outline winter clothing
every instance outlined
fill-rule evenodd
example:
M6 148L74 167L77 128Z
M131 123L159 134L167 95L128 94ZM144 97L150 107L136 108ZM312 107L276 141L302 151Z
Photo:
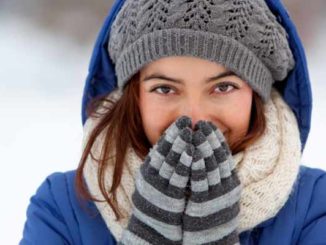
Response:
M80 244L91 245L96 244L115 245L116 242L114 237L107 227L103 219L92 202L83 203L77 196L74 183L75 171L71 171L64 173L55 173L48 177L42 184L33 198L27 212L27 222L24 229L24 234L20 245L39 245ZM326 234L325 230L326 224L326 194L325 190L326 182L326 175L324 171L301 166L297 181L291 194L285 205L281 209L275 216L256 226L241 233L240 238L241 245L260 245L291 244L307 245L324 244L326 240Z
M241 189L239 180L235 171L234 162L223 135L215 126L203 121L198 122L196 132L192 131L190 118L181 117L167 129L141 165L135 184L135 190L132 196L132 201L134 205L127 229L124 230L119 244L198 244L217 242L224 244L236 244L238 240L238 235L236 231L238 224L239 204ZM189 199L187 202L186 195L189 190ZM190 189L186 187L190 179Z
M190 194L183 217L183 244L239 244L239 239L237 229L239 222L239 203L242 188L235 168L235 163L222 132L209 122L199 121L196 125L193 137L193 144L195 148L190 174Z
M244 152L239 153L234 156L235 163L239 177L243 187L241 195L240 206L240 218L238 228L239 233L253 228L268 219L275 216L287 201L292 190L299 171L300 157L300 144L299 133L295 117L292 112L274 89L270 100L265 106L266 130L259 140L246 149ZM124 170L120 185L117 190L117 201L125 218L117 222L113 211L107 204L100 202L96 202L97 207L110 230L117 240L121 239L121 234L124 228L126 228L131 213L132 199L137 171L143 163L143 160L138 157L131 147L129 148L125 163L126 169ZM85 180L91 194L98 199L103 200L103 197L97 183L98 164L90 158L86 162L84 173ZM113 175L113 164L108 164L105 179L105 185L108 191L111 186ZM98 159L100 152L100 147L103 143L105 133L101 134L92 150L94 157ZM84 142L87 142L87 135L91 132L93 127L98 123L95 119L86 121L85 128L85 137ZM120 95L113 93L109 97L113 96L117 100ZM104 104L103 108L108 107Z
M115 66L119 87L123 87L130 78L149 62L168 56L192 56L221 63L249 83L251 87L267 101L269 97L272 84L276 81L282 81L294 66L293 56L289 47L284 28L278 23L275 17L270 11L263 0L247 1L232 0L216 1L166 1L166 5L162 1L146 0L127 0L113 23L109 43L109 54Z
M194 147L192 145L192 137L191 122L189 118L183 117L172 124L161 137L157 144L153 148L140 168L135 185L135 190L132 197L134 205L131 217L127 228L122 235L121 244L159 244L170 244L181 245L183 240L182 233L182 218L186 203L185 195L187 183L189 179L190 167L193 160Z
M266 133L261 139L244 151L234 156L235 164L243 189L241 194L238 232L241 244L323 244L326 240L326 196L325 192L326 184L326 175L324 171L301 166L299 170L300 152L304 147L310 127L311 103L311 93L305 58L301 43L296 33L295 28L280 1L276 0L266 0L267 5L276 17L277 21L285 28L296 65L282 85L275 85L283 97L283 100L276 91L272 93L272 99L265 105L268 122ZM75 171L62 174L52 174L41 186L32 200L27 212L27 217L22 244L116 244L116 238L119 240L123 231L127 226L131 212L131 196L134 190L136 173L142 163L132 149L128 149L125 166L117 198L125 218L118 222L113 218L112 211L105 202L83 202L77 198L74 183ZM124 4L125 0L117 0L114 5L103 27L94 50L89 73L84 90L83 105L83 123L86 122L85 108L91 98L111 92L117 85L113 64L108 54L107 49L112 23ZM97 185L97 166L88 159L85 166L84 176L89 190L96 198L103 199ZM90 118L85 125L85 142L92 128L96 122ZM105 185L110 188L112 177L112 172L109 165L105 178ZM99 154L102 137L99 137L94 145L94 154Z

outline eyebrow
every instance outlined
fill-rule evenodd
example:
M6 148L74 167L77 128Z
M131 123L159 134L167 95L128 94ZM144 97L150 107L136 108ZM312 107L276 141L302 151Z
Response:
M182 83L182 80L180 80L173 78L167 76L160 73L154 73L150 75L145 77L143 80L143 81L147 81L153 79L157 79L166 80L172 82L178 83ZM230 71L226 71L213 77L209 78L205 81L207 83L220 79L224 77L232 76L236 76L236 74L234 72Z

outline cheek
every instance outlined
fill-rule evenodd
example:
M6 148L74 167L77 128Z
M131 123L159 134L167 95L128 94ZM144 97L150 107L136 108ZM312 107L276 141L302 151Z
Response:
M173 113L171 113L171 108L165 104L165 106L154 98L155 97L145 91L140 90L139 104L140 112L144 130L149 142L153 145L156 143L162 134L168 127L173 121L173 116L172 118Z
M230 130L228 135L226 135L229 144L231 145L238 141L240 141L247 133L249 128L251 112L252 102L252 98L250 97L245 97L240 100L239 100L235 103L234 104L228 112L228 116L226 118L227 122L226 122L228 127Z

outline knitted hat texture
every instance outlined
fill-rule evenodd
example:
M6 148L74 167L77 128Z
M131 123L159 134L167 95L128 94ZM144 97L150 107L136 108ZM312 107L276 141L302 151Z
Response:
M272 85L275 81L281 81L285 79L288 73L294 66L294 59L287 40L287 34L283 27L277 22L276 18L263 0L126 0L122 8L113 23L108 46L109 55L114 63L119 87L123 87L134 74L147 64L160 58L171 56L192 56L219 63L235 73L249 84L266 102L269 98Z

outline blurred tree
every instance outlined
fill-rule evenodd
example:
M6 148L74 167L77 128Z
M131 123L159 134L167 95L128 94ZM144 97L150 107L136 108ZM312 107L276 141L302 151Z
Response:
M20 18L30 22L44 30L76 39L76 41L82 44L93 42L95 37L99 30L106 15L112 4L113 0L105 1L73 0L31 0L27 1L13 0L0 0L0 15L10 15L7 17Z
M74 39L81 44L93 42L105 17L114 0L103 1L75 0L31 0L27 1L15 0L0 0L0 14L9 14L13 16L18 16L32 22L36 25L45 30L56 33L59 35L64 35ZM305 0L283 0L289 11L290 15L297 25L299 33L303 39L305 46L309 47L316 31L320 19L325 17L323 13L326 11L326 1L322 0L307 1Z
M299 33L302 38L304 45L308 48L311 46L317 31L321 30L320 26L321 18L325 18L324 13L326 9L326 1L322 0L307 1L305 0L283 0L284 4L287 6L289 14L293 20L296 24Z

